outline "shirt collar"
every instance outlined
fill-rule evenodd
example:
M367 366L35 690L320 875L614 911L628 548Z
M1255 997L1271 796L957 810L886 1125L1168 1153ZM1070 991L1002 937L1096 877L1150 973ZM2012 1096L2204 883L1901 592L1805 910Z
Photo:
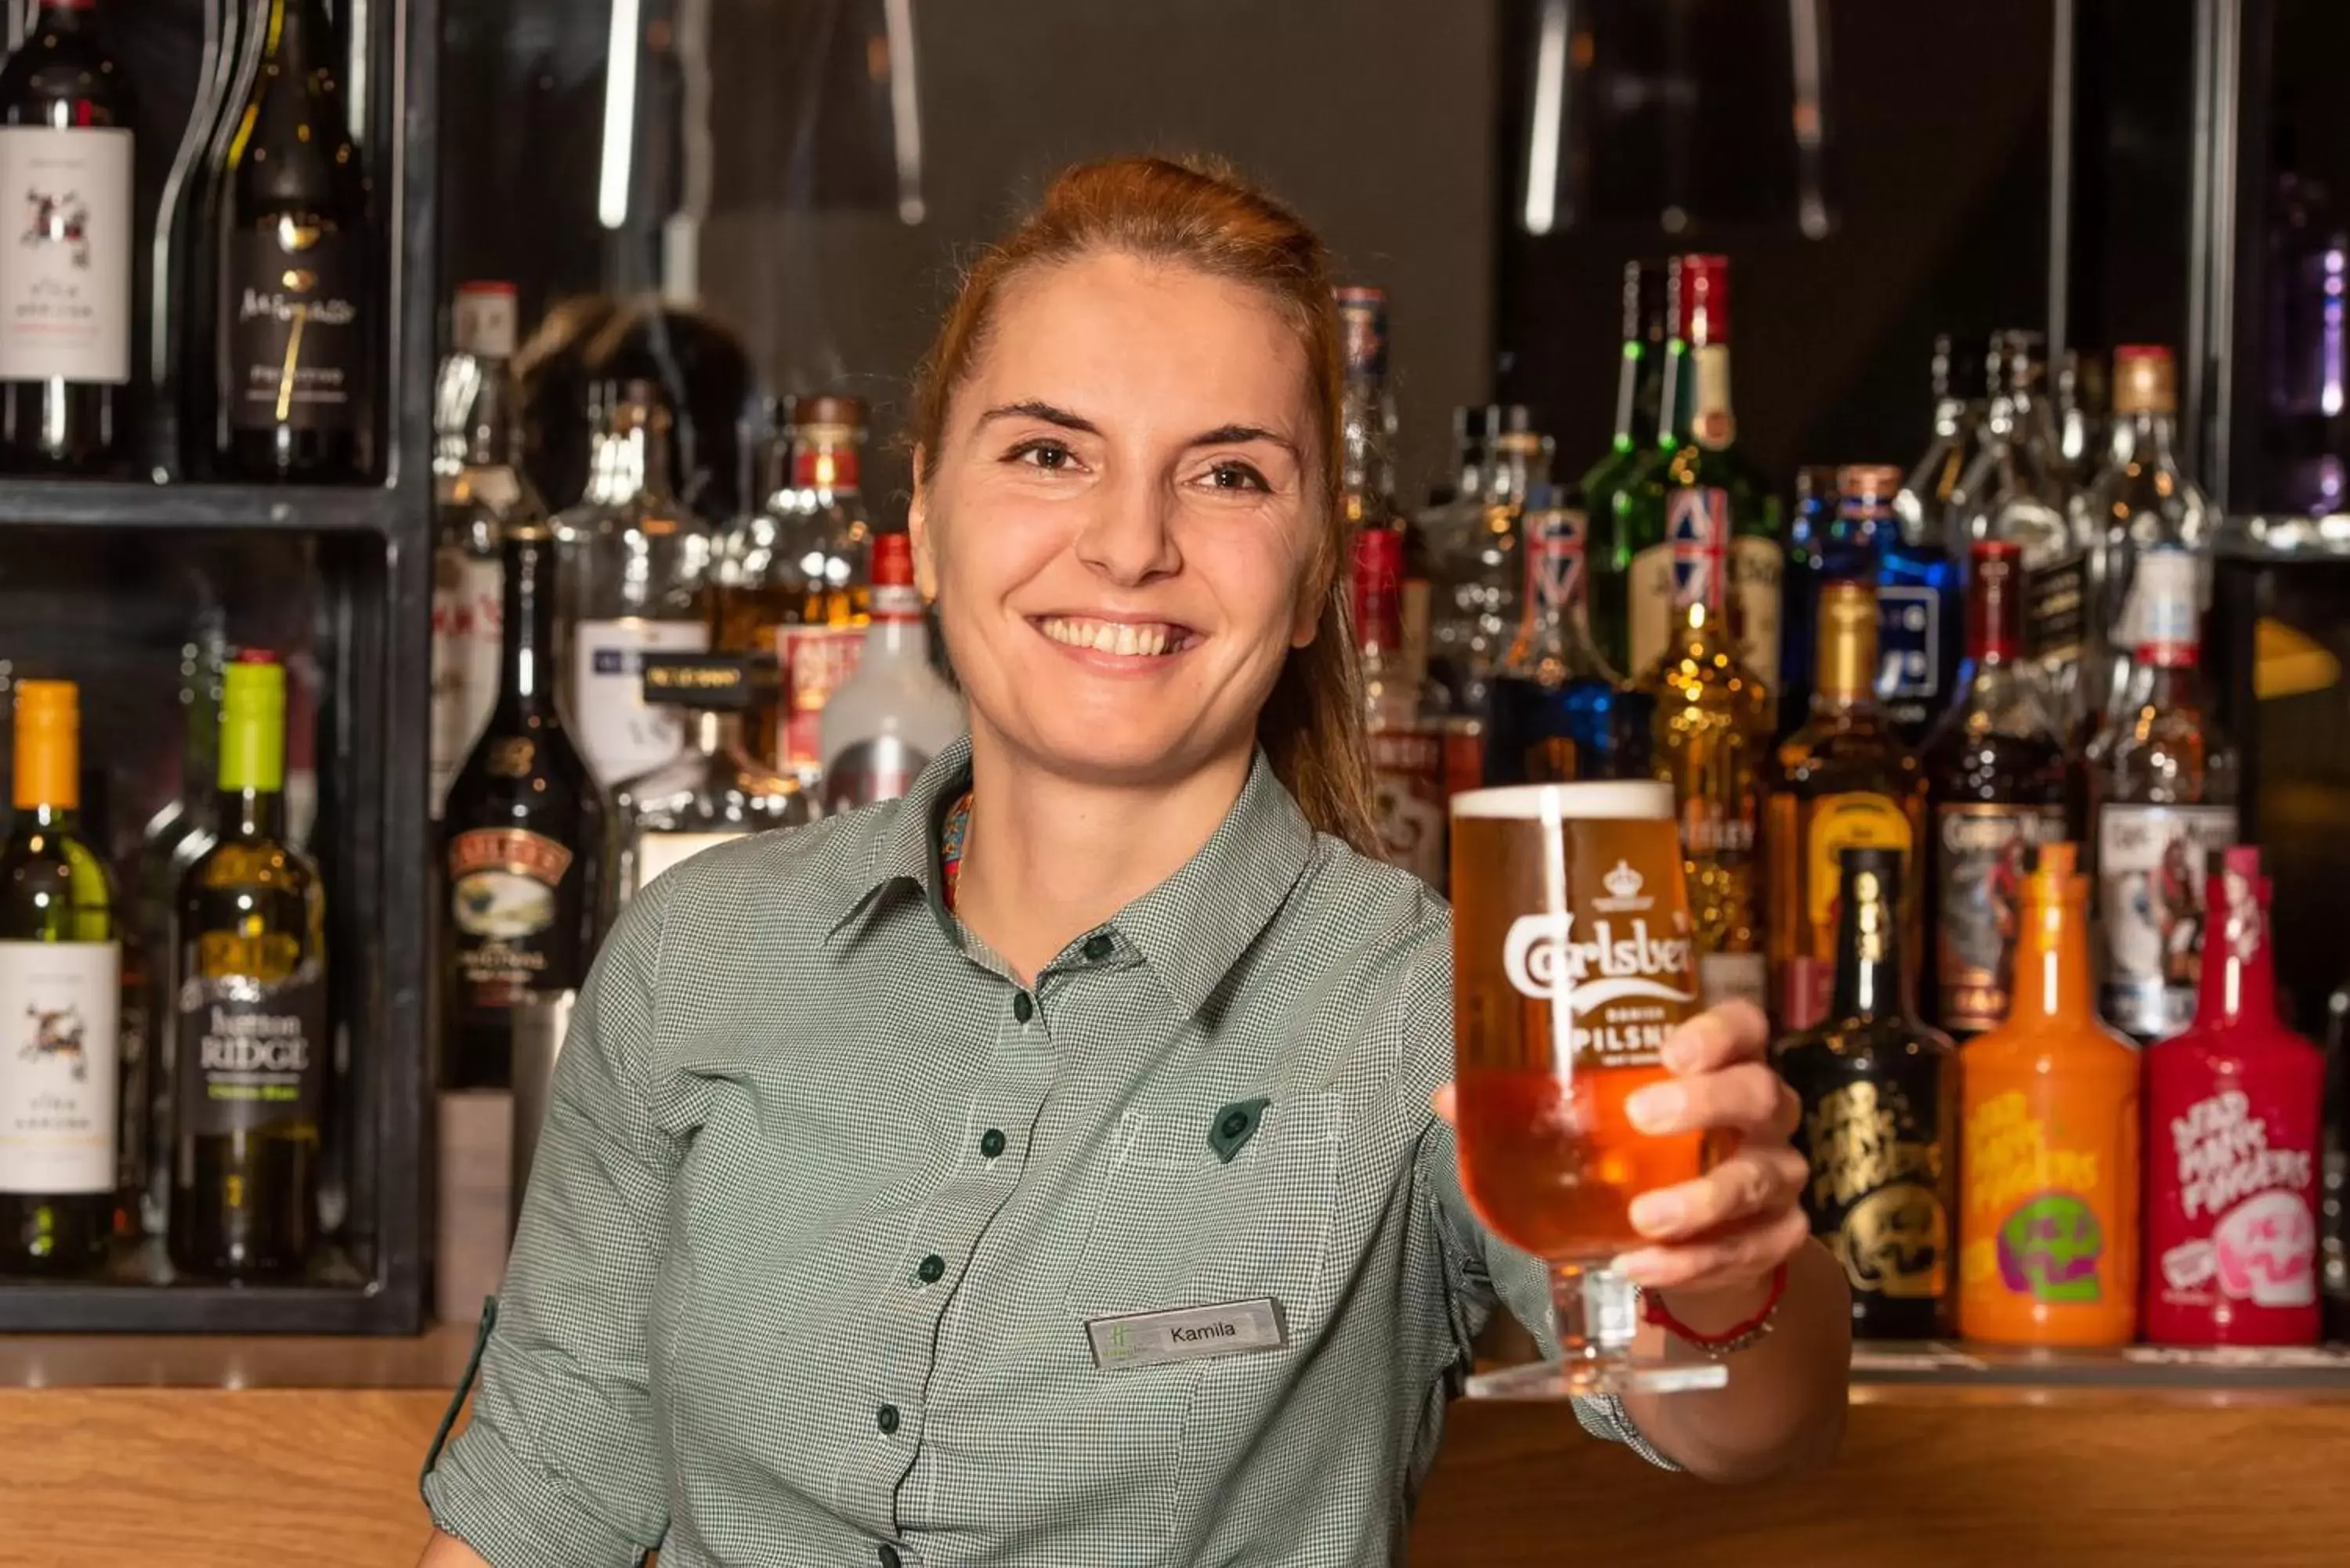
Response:
M1315 834L1260 749L1237 800L1206 844L1165 881L1128 906L1109 922L1132 944L1186 1018L1203 1006L1282 905L1308 864ZM970 783L970 742L964 736L942 751L918 777L875 843L867 875L848 884L827 931L837 933L859 911L874 907L891 888L917 888L941 920L945 920L939 856L940 819Z

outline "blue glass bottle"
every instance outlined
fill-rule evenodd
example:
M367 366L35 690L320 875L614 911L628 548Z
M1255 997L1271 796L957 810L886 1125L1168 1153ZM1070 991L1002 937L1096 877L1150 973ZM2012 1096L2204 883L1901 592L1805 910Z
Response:
M1959 565L1932 528L1907 524L1896 508L1903 476L1892 466L1853 465L1838 470L1838 541L1833 554L1846 557L1845 575L1873 581L1877 592L1879 664L1877 695L1887 722L1906 747L1917 748L1951 701L1962 649L1961 576Z
M1649 746L1654 699L1630 687L1606 663L1592 643L1586 618L1586 532L1583 512L1561 505L1557 487L1540 483L1530 490L1521 524L1526 578L1521 627L1503 669L1491 687L1484 776L1488 784L1651 776Z
M1803 723L1807 716L1814 680L1819 587L1826 578L1825 556L1836 518L1835 469L1813 464L1798 470L1783 581L1781 666L1774 693L1780 739Z

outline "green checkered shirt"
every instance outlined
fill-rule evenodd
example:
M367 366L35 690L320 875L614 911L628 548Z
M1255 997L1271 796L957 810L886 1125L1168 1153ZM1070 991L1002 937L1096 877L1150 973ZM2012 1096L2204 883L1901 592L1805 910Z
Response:
M501 1303L486 1339L470 1425L430 1462L422 1488L435 1521L501 1568L627 1565L659 1546L663 1568L1195 1564L1347 1568L1394 1562L1477 1333L1500 1300L1548 1342L1545 1271L1482 1233L1461 1196L1451 1133L1429 1107L1451 1063L1449 912L1417 879L1315 834L1261 756L1226 821L1178 874L1062 951L1025 990L941 902L937 827L970 770L959 743L899 802L705 852L636 897L598 957L561 1058ZM1287 1336L1277 1349L1103 1370L1087 1324L1109 1316L1270 1298ZM1582 1424L1657 1459L1613 1401L1578 1403Z

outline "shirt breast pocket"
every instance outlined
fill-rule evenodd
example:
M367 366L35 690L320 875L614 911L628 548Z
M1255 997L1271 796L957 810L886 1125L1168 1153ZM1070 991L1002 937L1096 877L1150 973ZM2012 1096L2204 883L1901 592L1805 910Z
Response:
M1207 1113L1152 1116L1135 1129L1123 1158L1108 1168L1093 1201L1088 1230L1067 1286L1066 1303L1087 1318L1271 1296L1281 1303L1294 1345L1302 1327L1318 1318L1318 1294L1336 1210L1337 1152L1343 1130L1344 1102L1335 1090L1271 1100L1253 1136L1227 1162L1212 1146Z

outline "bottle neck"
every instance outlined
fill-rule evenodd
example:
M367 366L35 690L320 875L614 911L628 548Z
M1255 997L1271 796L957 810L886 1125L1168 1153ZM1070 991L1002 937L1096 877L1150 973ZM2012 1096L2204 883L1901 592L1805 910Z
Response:
M233 789L224 787L218 792L217 819L225 836L243 838L283 839L286 834L286 805L282 787L270 789L254 788Z
M1650 347L1643 336L1628 337L1622 345L1614 435L1612 450L1618 453L1627 453L1655 443L1659 436L1657 421L1662 392L1663 357Z
M693 712L689 745L700 755L712 760L743 751L744 718L740 711L703 710Z
M1882 890L1856 897L1853 891L1853 881L1845 881L1839 920L1835 983L1830 1017L1843 1019L1901 1016L1908 1011L1902 979L1898 913L1895 901Z
M555 716L554 623L556 595L556 556L551 541L538 535L509 533L504 549L501 711L509 723L533 712L552 721Z
M792 464L792 483L796 488L839 493L859 490L859 454L856 444L845 440L805 440L794 451Z
M2196 1018L2198 1028L2237 1027L2280 1028L2268 909L2267 880L2223 875L2208 878L2205 940Z
M46 804L28 805L19 801L13 830L19 835L29 832L43 831L61 836L78 836L80 830L79 810L72 806Z
M1734 443L1736 428L1731 396L1730 347L1726 342L1690 343L1676 337L1668 349L1671 409L1660 430L1659 442L1670 451L1691 443L1711 450L1722 450Z
M658 506L668 504L671 493L670 459L666 439L645 422L616 423L598 432L591 446L589 479L584 499L591 504L619 507L639 497Z
M508 362L501 358L479 359L480 384L468 411L464 466L475 469L503 468L519 472L519 441L521 421Z
M2130 412L2118 421L2113 438L2116 451L2125 451L2140 465L2177 472L2175 417L2170 411L2159 410L2140 410Z
M2036 877L2027 879L2019 909L2020 926L2014 959L2011 1020L2027 1022L2050 1021L2087 1025L2095 1023L2096 1006L2089 954L2087 905L2085 885L2052 892Z
M1876 712L1877 699L1874 684L1877 660L1877 628L1872 616L1854 624L1836 628L1821 646L1810 711L1820 716L1844 716Z

